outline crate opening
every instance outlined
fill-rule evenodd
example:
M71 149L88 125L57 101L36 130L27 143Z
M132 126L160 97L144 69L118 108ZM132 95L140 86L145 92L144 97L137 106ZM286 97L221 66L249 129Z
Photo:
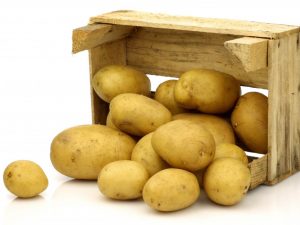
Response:
M147 74L151 82L151 91L154 96L154 94L158 86L162 83L168 80L178 80L179 78L168 76L155 75L151 74ZM263 94L266 96L268 96L268 90L266 89L249 87L247 86L241 86L241 95L245 94L249 92L258 92ZM243 149L245 150L247 157L248 155L249 162L250 162L256 159L262 158L265 154L256 153L248 151L246 148L239 143L235 143Z

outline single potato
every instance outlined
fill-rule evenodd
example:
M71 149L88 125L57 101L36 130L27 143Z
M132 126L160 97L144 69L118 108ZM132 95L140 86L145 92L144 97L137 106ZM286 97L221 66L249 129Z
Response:
M150 207L159 211L174 211L178 210L183 209L190 206L197 201L200 195L200 188L197 179L195 175L187 171L173 168L171 168L160 171L151 177L145 185L143 191L143 198L146 204L148 204Z
M98 71L95 75L92 80L92 85L95 91L100 98L107 102L109 102L116 96L123 93L135 93L150 96L151 90L151 86L149 78L143 73L131 67L122 65L110 65L104 67Z
M111 113L109 112L107 116L106 122L106 126L114 129L119 130L113 123L111 117Z
M138 198L142 196L143 187L149 178L149 175L147 171L143 166L143 165L137 162L128 160L121 160L119 161L111 162L104 167L100 173L98 179L98 186L101 193L107 197L114 199L121 200L127 200L134 199Z
M213 161L207 169L204 175L204 179L203 181L205 190L209 199L218 204L223 205L232 205L236 204L241 201L244 196L247 192L249 188L251 179L250 171L246 165L239 160L231 158L220 158Z
M167 163L163 160L161 158L154 150L151 143L153 132L146 135L139 140L132 151L131 160L141 163L147 170L150 175L151 176L158 172L159 171L167 168L168 167Z
M213 160L215 151L215 142L213 136L202 126L197 123L186 120L176 120L165 124L160 127L153 133L152 140L152 145L157 154L164 159L167 163L173 167L187 170L192 171L196 171L205 168Z
M83 126L78 126L65 130L56 136L52 142L51 147L51 161L56 170L65 175L74 178L79 179L96 180L102 168L107 164L114 161L130 159L132 150L136 143L129 135L111 128L101 125L81 125Z
M232 113L231 118L231 122L234 130L238 137L245 145L249 150L258 153L264 154L268 152L268 98L264 95L260 93L254 92L250 92L240 97Z
M187 112L188 110L181 107L178 104L175 100L174 97L174 88L177 81L175 80L167 80L159 85L155 93L154 99L161 103L162 104L167 108L168 108L173 115L176 114Z
M128 93L119 95L112 100L110 106L111 119L113 124L119 129L129 134L137 136L143 136L157 129L161 125L170 121L172 116L169 110L164 106L160 103L150 98L137 94Z
M215 142L216 146L222 143L235 143L235 137L234 132L231 126L231 124L224 119L220 117L212 115L205 114L191 113L185 113L181 114L173 115L172 120L183 119L198 123L202 125L213 135Z
M34 197L38 195L46 189L48 185L48 181L47 177L41 167L37 164L31 161L25 160L18 160L8 165L5 170L3 176L4 183L7 189L12 193L17 196L21 198L29 198Z
M233 108L236 101L240 95L240 87L239 83L235 78L230 75L223 73L211 70L203 69L196 69L185 72L181 75L175 86L174 91L174 96L177 103L181 106L188 109L196 109L204 113L209 113L216 114L225 113Z
M236 145L229 143L223 143L218 145L217 144L216 149L214 159L215 160L219 158L226 158L226 157L230 158L234 158L239 160L245 164L247 167L248 163L248 159L246 154L245 151Z

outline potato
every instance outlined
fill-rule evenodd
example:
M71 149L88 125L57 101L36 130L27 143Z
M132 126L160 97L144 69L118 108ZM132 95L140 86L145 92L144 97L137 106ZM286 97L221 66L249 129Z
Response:
M128 66L120 65L110 65L105 67L104 67L98 71L95 75L92 80L92 85L95 91L100 98L107 102L109 102L116 96L123 93L135 93L150 96L151 90L151 86L149 78L143 73L132 68Z
M80 179L94 180L97 179L99 173L104 166L109 163L114 161L130 159L133 147L135 146L135 141L129 136L124 133L102 125L81 125L83 126L78 126L65 130L56 136L52 142L51 147L51 161L56 170L65 175L73 178Z
M239 138L245 145L249 150L257 153L261 153L265 154L268 150L268 98L262 94L255 92L250 92L240 97L232 113L231 118L231 122L234 130Z
M110 198L120 200L127 200L134 199L138 198L142 196L142 191L145 184L149 177L147 170L143 166L143 165L137 162L128 160L121 160L119 161L111 162L104 167L100 173L98 179L98 187L102 194Z
M159 171L167 168L168 166L166 162L160 158L160 157L154 150L151 143L153 132L146 135L139 140L132 151L131 160L141 163L147 170L150 175L151 176L158 172Z
M187 112L188 110L181 107L178 104L175 100L174 97L174 88L177 81L175 80L167 80L159 85L155 93L154 99L161 103L162 104L167 108L169 109L172 114L177 114Z
M152 140L152 145L154 150L170 165L177 168L184 169L191 171L196 171L204 168L213 160L214 156L215 148L215 144L213 136L202 126L197 123L186 120L177 120L167 123L160 127L153 133Z
M110 105L110 109L111 117L113 124L119 129L127 133L138 136L143 136L153 131L160 126L165 123L169 122L171 119L171 114L169 110L164 106L160 103L150 98L146 97L142 95L128 93L119 95L112 100Z
M31 161L27 160L18 160L8 165L5 170L3 176L4 183L6 187L10 192L19 197L24 198L28 198L35 197L46 189L48 185L48 181L47 177L41 167L37 164Z
M196 69L185 72L181 75L175 86L174 91L174 96L177 103L183 107L189 109L196 109L202 112L207 113L214 113L212 114L224 113L232 109L236 101L240 95L240 86L238 81L233 77L227 74L211 70L203 69Z
M174 211L182 209L187 207L191 205L196 202L200 195L200 190L199 185L197 179L194 174L184 170L172 168L171 168L160 171L151 177L145 185L143 191L143 198L146 204L155 209L159 211Z
M239 160L231 158L220 158L212 162L212 163L207 169L204 175L204 188L210 200L221 205L232 205L236 204L241 201L244 196L247 192L250 185L251 178L250 171L247 166Z
M111 117L111 113L109 112L107 116L106 122L106 126L114 129L119 130L113 123Z
M215 144L218 145L222 143L235 143L235 135L230 123L229 123L224 119L220 117L212 115L205 114L189 113L185 113L181 114L173 115L172 120L183 119L188 120L193 122L197 122L204 126L213 136L215 141Z
M217 144L216 149L214 159L215 160L219 158L227 158L225 157L234 158L239 160L242 162L247 166L248 164L248 159L246 154L243 149L242 149L236 145L228 143L223 143L218 145Z

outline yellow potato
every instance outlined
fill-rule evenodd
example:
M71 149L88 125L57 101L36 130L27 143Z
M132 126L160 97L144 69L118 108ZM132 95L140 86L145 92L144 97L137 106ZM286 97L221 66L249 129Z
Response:
M95 75L92 80L92 85L95 91L100 98L107 102L109 102L116 96L123 93L135 93L150 96L151 90L151 86L149 78L143 73L132 68L132 67L121 65L110 65L105 67L104 67L98 71Z
M221 205L232 205L236 204L241 201L244 196L247 192L249 188L251 179L250 171L246 165L239 160L231 158L220 158L213 161L207 169L205 173L203 182L206 193L210 200Z
M111 119L114 125L119 129L127 133L138 136L143 136L153 131L163 124L170 121L172 116L169 110L164 106L160 103L150 98L146 97L142 95L128 93L119 95L112 100L110 106Z
M35 163L31 161L25 160L18 160L8 165L4 172L3 177L4 183L7 189L12 193L17 196L22 198L26 198L35 197L46 189L48 185L48 181L47 177L41 167Z
M179 106L177 102L175 101L174 96L174 88L177 81L175 80L167 80L159 85L155 93L154 99L161 103L162 104L169 109L172 114L177 114L186 112L189 111Z
M160 171L151 177L145 185L143 191L143 198L146 204L148 204L150 207L159 211L174 211L178 210L183 209L190 206L197 201L200 195L200 190L199 185L197 179L194 174L184 170L172 168L171 168Z
M137 162L128 160L119 160L121 161L116 161L108 164L103 168L99 175L98 180L98 187L102 194L110 198L120 200L127 200L134 199L138 198L142 196L142 191L145 184L149 177L147 170L143 166L143 165Z
M114 129L119 130L113 123L111 117L111 113L109 112L107 116L106 122L106 126Z
M177 168L185 169L191 171L196 171L204 168L213 160L214 156L215 148L215 144L213 136L202 126L197 123L186 120L176 120L165 124L157 129L154 133L152 137L152 144L153 148L156 152L163 159L170 165Z
M51 147L51 161L56 170L65 175L73 178L80 179L94 180L97 179L99 173L104 166L109 163L114 161L130 159L132 150L136 143L132 138L124 133L102 125L82 125L65 130L56 136L52 142Z
M167 168L168 166L166 162L160 158L160 157L154 150L151 143L153 132L146 135L139 140L135 146L132 152L131 160L136 161L142 164L147 170L150 175L151 176L158 172L159 171Z
M185 72L181 75L175 86L174 92L174 96L177 103L183 107L189 109L196 109L202 112L216 114L220 113L224 113L228 111L233 108L236 101L240 95L240 86L238 81L233 77L227 74L211 70L201 69L196 69Z
M230 124L224 119L220 117L212 115L205 114L189 113L185 113L181 114L173 115L172 120L183 119L199 123L202 125L213 135L216 145L218 145L222 143L235 143L235 137L234 132Z
M218 145L217 144L214 159L214 160L220 158L227 158L225 157L234 158L239 160L242 162L247 166L248 164L248 159L246 154L243 149L242 149L236 145L228 143L223 143Z
M254 152L261 153L267 153L268 149L268 98L262 94L255 92L250 92L240 97L232 113L231 118L231 122L234 130L239 138L246 146L249 150Z

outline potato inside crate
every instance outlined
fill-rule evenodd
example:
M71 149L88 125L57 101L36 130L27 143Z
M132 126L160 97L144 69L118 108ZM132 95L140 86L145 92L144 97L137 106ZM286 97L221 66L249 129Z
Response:
M73 53L89 49L90 74L91 78L102 67L111 64L130 65L148 74L177 77L185 71L196 68L212 69L230 74L239 80L242 85L249 87L268 89L268 154L256 156L249 155L252 160L249 164L251 172L251 189L263 183L274 184L297 172L300 168L300 46L299 42L300 36L300 30L298 26L283 25L231 20L184 17L123 10L96 16L91 18L88 26L73 30ZM102 101L91 88L93 122L104 124L108 110L108 104Z

